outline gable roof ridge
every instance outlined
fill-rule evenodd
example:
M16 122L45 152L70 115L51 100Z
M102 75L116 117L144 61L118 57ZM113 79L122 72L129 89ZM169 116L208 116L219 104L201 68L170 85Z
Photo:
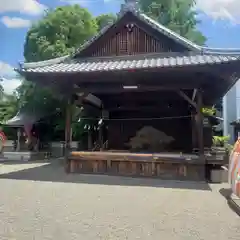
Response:
M95 35L89 39L85 41L82 45L73 52L72 57L73 57L78 54L83 50L87 48L92 43L105 34L108 30L109 29L118 21L126 14L124 14L120 16L116 21L111 23L104 27Z
M202 47L202 52L205 54L222 55L240 55L240 48L216 48L206 47Z
M159 31L166 36L171 38L176 41L177 41L186 46L191 48L193 50L197 51L201 51L202 49L202 47L201 46L196 44L184 37L171 30L145 14L140 12L133 12L133 14L149 24L153 27L155 26L158 29L155 29Z

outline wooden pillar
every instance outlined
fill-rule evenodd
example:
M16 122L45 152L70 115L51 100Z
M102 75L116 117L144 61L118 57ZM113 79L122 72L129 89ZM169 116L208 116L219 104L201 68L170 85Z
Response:
M21 132L21 128L18 128L17 131L17 140L16 151L20 151L20 144Z
M99 127L98 135L98 139L100 147L101 150L103 146L103 142L102 139L103 141L102 134L103 136L102 131L102 126Z
M204 156L204 147L203 130L203 118L202 109L203 105L202 98L202 94L201 90L198 90L197 95L197 123L196 121L197 126L198 144L199 152L200 156Z
M103 110L101 110L101 119L102 119L100 123L99 124L98 139L100 147L100 150L102 150L103 146L103 123L104 125L103 120ZM103 106L102 107L103 109Z
M65 134L65 157L67 157L70 151L71 145L71 122L72 118L71 114L72 116L71 110L72 104L71 99L69 99L67 104L66 111L66 117Z
M92 150L93 149L92 140L92 131L90 128L88 131L88 150Z
M191 116L192 132L192 150L197 148L197 143L196 145L197 140L196 142L197 137L196 130L196 121L195 112L192 112Z

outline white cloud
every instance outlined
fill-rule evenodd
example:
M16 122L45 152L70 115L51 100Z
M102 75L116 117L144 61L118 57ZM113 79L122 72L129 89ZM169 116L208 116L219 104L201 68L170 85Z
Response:
M90 5L90 4L101 3L102 0L59 0L62 2L69 4L78 4L82 6L85 6L86 7ZM103 0L104 2L105 3L113 0Z
M29 27L31 26L31 22L30 20L16 17L12 17L4 16L1 19L1 21L6 27L11 28L24 28Z
M215 20L220 19L227 20L233 23L237 23L240 24L240 0L196 0L197 4L197 9L202 11L204 13L210 17ZM77 3L84 6L102 1L105 3L114 2L118 3L120 2L124 2L124 0L61 0L59 1L64 2L70 4L75 4Z
M16 88L20 86L21 82L19 79L8 79L2 78L1 85L3 86L4 92L7 92L5 93L10 94L14 92L15 89L16 91Z
M17 75L13 68L13 67L6 63L0 61L0 77L1 83L3 87L5 92L8 93L12 93L21 83L20 79L17 78Z
M0 13L13 12L17 12L30 15L38 15L42 13L46 8L46 7L37 0L0 0Z
M0 62L0 78L2 77L6 78L15 76L16 74L13 68L13 67L8 64L1 61Z
M217 20L217 19L228 20L233 23L239 23L240 25L240 0L197 0L197 8L205 13L205 14L214 19Z

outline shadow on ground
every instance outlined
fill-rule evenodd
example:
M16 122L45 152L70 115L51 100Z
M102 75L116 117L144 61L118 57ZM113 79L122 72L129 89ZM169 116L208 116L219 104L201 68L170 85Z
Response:
M227 201L229 208L238 215L240 216L240 208L239 204L238 204L234 201L235 200L231 198L232 190L229 188L223 188L219 190L220 193Z
M185 189L202 190L211 191L210 187L207 183L199 182L176 181L170 180L166 180L147 178L135 178L129 177L113 176L88 174L66 174L64 170L64 162L55 160L51 162L44 165L39 166L35 167L30 167L22 170L6 173L0 174L0 179L26 180L37 181L61 182L68 183L94 184L105 185L137 186L147 187L166 188ZM21 165L27 164L31 166L31 163L28 162L24 163L19 164ZM4 165L13 165L13 163L4 163Z
M222 196L228 200L230 197L232 192L230 188L221 188L219 191Z

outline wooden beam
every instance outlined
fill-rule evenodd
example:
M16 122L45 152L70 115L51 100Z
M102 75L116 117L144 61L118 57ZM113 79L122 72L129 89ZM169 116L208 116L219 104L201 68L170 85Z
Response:
M197 93L197 124L198 140L198 144L200 156L202 158L204 158L204 146L203 129L203 118L202 109L203 105L202 98L202 93L203 92L199 91Z
M193 91L192 100L194 102L196 96L197 90L198 89L194 89Z
M163 107L159 104L160 105L150 106L143 106L139 105L133 106L134 105L115 107L110 107L106 109L110 111L110 112L114 112L129 111L148 112L167 112L165 111L169 112L179 110L179 106L167 107L169 106Z
M194 107L197 108L197 107L196 103L191 100L182 90L179 90L178 92L180 96L184 99L190 104Z
M71 145L71 128L72 114L71 110L72 104L72 99L69 98L68 103L66 107L66 114L65 131L65 156L67 160L68 155L70 151Z
M180 87L179 85L175 86L174 85L170 86L165 86L167 87L161 86L151 86L147 85L147 86L140 85L136 88L132 89L131 88L127 89L124 89L124 87L120 85L114 86L108 86L108 84L99 84L101 85L85 86L80 87L83 92L89 92L93 94L105 94L120 93L131 92L129 93L140 92L150 92L169 91L175 91L180 88ZM188 89L192 89L192 87L188 86L181 86L182 87L181 88Z
M184 99L178 98L180 99L174 99L174 100L167 98L151 99L145 99L143 95L143 99L138 99L137 97L134 101L134 97L133 95L133 99L124 98L124 96L123 95L122 99L111 98L104 98L103 101L105 108L110 109L116 109L120 108L127 109L135 109L135 108L140 110L139 108L153 108L161 110L162 109L171 109L182 108L187 108L187 103ZM111 101L107 100L111 99Z
M161 105L163 101L169 102L173 102L181 100L185 102L181 97L174 92L176 91L161 91L160 93L158 92L143 92L145 93L139 92L126 92L115 94L117 93L101 94L97 94L98 97L104 102L115 104L117 103L121 103L136 102L141 104L144 103L151 103L149 104L155 103L161 103ZM111 100L111 101L108 100L112 99Z

